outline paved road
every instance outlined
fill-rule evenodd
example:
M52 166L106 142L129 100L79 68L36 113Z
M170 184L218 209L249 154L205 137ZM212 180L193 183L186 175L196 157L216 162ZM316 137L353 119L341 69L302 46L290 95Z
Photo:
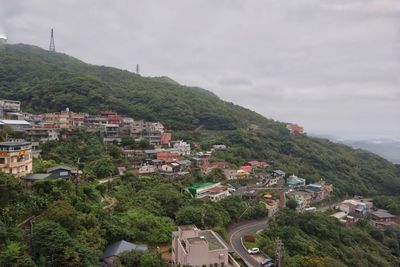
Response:
M246 249L242 247L241 238L247 234L252 232L256 232L265 229L267 226L267 218L264 219L241 223L234 226L228 230L229 243L233 249L245 262L249 267L256 267L261 265L251 256L247 253Z

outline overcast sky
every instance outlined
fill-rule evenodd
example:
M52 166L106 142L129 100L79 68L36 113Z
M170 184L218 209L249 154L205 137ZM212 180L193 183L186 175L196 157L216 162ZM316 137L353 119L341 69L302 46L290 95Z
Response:
M50 28L54 27L56 51L68 53L89 63L105 65L131 70L139 63L144 76L155 76L166 75L183 84L203 87L212 91L222 98L252 109L268 117L283 121L296 122L304 126L309 133L330 134L345 138L390 137L400 138L400 0L274 0L253 1L225 0L167 0L124 1L120 0L52 0L11 1L3 0L0 7L0 32L7 35L10 43L28 43L48 48Z

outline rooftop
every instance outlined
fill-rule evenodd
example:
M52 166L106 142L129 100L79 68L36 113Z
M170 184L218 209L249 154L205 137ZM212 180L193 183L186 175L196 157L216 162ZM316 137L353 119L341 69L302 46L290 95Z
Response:
M387 210L380 209L376 211L371 213L374 216L380 218L393 218L397 217L395 216L387 211Z
M188 188L195 189L199 189L210 186L215 185L219 184L218 183L210 182L197 182L199 183L194 183L189 186Z
M219 240L211 230L203 230L205 231L200 231L199 235L202 236L207 240L209 249L210 251L212 250L223 249L227 247L226 245Z
M209 189L208 191L212 193L219 193L226 190L226 187L224 186L218 185L220 186L216 186Z
M338 219L342 219L342 218L346 217L347 214L345 212L339 211L341 212L337 212L331 215L331 217L334 217Z
M322 185L318 184L310 184L307 186L321 189L322 187Z
M206 243L207 242L205 238L199 237L195 237L191 238L187 238L187 240L189 243L190 244L195 245L193 244L197 244Z
M24 146L31 145L31 143L30 142L22 141L9 141L7 142L0 142L0 146L6 146L10 147L15 146Z
M7 125L30 125L30 123L24 120L7 120L1 119L0 121L0 125L4 124Z
M64 170L73 171L78 169L75 168L70 166L64 165L57 165L55 166L47 169L47 173L53 172L53 171L61 169Z

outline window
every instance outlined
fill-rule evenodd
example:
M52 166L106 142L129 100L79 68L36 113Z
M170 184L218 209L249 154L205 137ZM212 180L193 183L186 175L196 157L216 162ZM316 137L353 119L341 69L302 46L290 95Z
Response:
M5 164L6 161L5 158L0 158L0 164Z

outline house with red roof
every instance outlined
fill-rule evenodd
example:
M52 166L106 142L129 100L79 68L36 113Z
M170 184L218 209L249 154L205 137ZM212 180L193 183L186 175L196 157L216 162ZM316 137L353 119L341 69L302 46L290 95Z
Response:
M296 124L288 123L286 126L286 127L290 132L292 134L303 134L304 132L304 128Z
M254 169L258 168L263 169L261 168L265 168L269 165L264 161L250 161L243 164L246 166L250 166Z
M242 170L248 173L251 173L253 169L253 167L248 165L242 165L244 166L240 166L240 170Z

